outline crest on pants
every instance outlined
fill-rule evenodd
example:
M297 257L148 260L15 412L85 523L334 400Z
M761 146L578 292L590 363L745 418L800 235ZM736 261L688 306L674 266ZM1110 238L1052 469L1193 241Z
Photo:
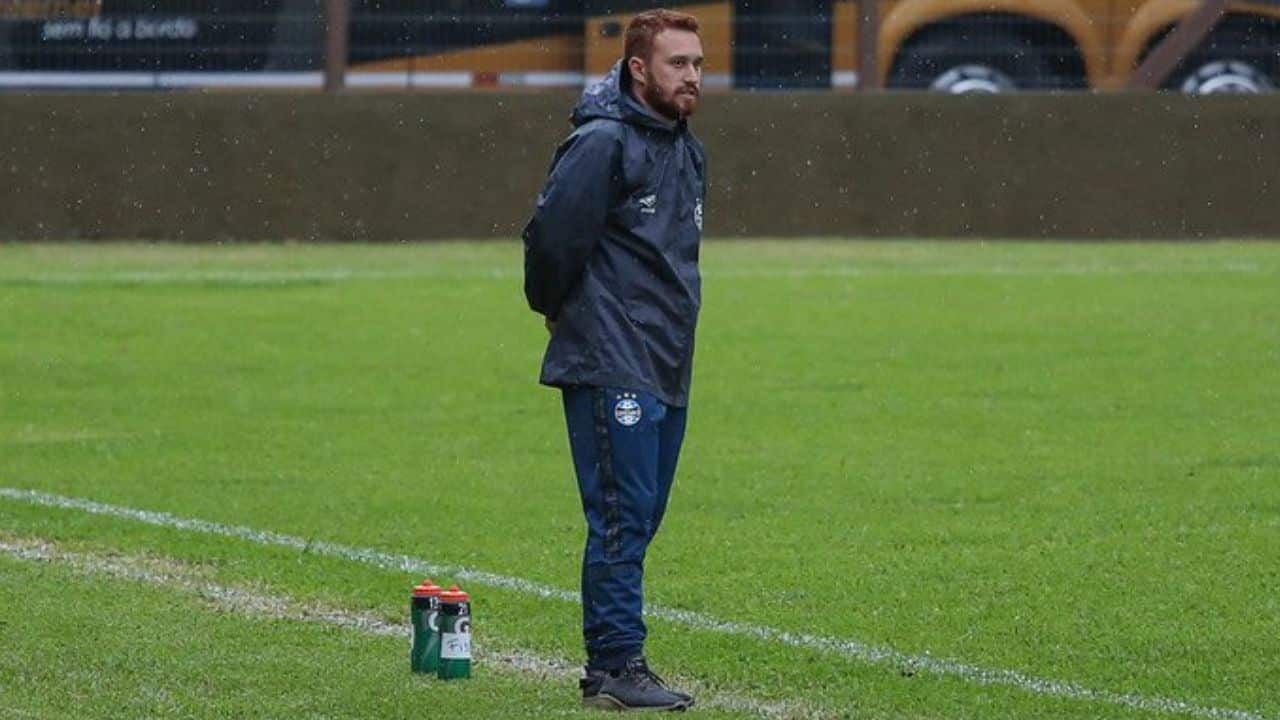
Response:
M618 423L624 426L629 427L633 426L640 422L642 415L642 409L634 393L624 393L618 397L614 409L614 416Z

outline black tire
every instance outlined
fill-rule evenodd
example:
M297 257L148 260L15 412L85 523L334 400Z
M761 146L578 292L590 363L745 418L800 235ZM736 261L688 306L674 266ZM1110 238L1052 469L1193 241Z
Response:
M982 47L976 48L967 37L950 35L928 37L910 44L901 51L890 75L888 87L898 89L930 90L954 94L990 94L1016 90L1056 87L1047 70L1047 65L1041 53L1027 43L1015 37L983 38Z
M1276 39L1241 27L1225 27L1211 33L1197 50L1193 51L1170 76L1162 88L1192 94L1259 94L1275 91L1280 84L1280 56L1276 49Z

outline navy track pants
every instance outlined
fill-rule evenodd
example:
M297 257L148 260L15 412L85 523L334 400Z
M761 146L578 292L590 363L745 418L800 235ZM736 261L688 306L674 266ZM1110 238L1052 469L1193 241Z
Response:
M563 400L572 454L588 531L583 558L581 584L584 638L590 669L619 669L629 658L643 653L646 630L643 620L643 565L647 549L660 525L668 502L686 424L687 409L666 405L648 393L615 388L575 387L563 389Z

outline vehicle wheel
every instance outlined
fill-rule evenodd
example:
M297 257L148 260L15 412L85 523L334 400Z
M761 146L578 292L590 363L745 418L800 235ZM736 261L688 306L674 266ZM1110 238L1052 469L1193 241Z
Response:
M984 39L984 47L978 51L964 37L939 37L914 43L903 49L894 65L888 84L890 88L927 90L955 94L991 94L1023 89L1049 87L1045 62L1036 50L1013 38Z
M1237 60L1217 60L1200 65L1184 75L1179 87L1183 93L1204 95L1213 94L1257 94L1274 91L1275 87L1268 75L1260 69L1249 63Z
M1238 27L1224 32L1214 32L1206 39L1201 48L1193 52L1165 83L1165 89L1176 90L1190 94L1259 94L1276 90L1279 63L1271 40Z
M929 90L951 94L995 94L1017 90L1017 85L1012 78L1000 70L989 65L973 63L951 68L933 81L929 86Z

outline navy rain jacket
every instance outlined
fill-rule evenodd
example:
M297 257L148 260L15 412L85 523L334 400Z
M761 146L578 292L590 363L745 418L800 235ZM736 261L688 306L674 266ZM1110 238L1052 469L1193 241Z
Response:
M629 81L618 62L603 81L586 89L571 118L577 129L557 149L544 191L538 196L536 212L524 231L525 293L531 308L556 324L545 355L540 382L553 386L587 385L647 391L669 405L687 407L701 285L698 264L705 185L705 152L683 121L671 123L647 111L628 92Z

